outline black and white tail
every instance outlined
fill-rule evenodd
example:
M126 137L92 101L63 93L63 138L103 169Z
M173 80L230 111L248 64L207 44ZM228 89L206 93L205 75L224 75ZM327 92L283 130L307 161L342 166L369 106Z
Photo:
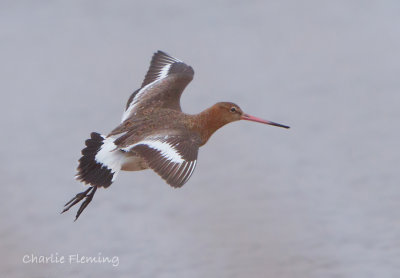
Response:
M117 149L113 138L104 136L92 131L91 138L86 140L85 143L86 147L82 151L82 156L79 160L79 165L77 169L76 179L86 184L89 184L91 187L85 191L77 194L74 198L67 203L62 213L68 210L83 199L86 198L79 209L76 216L76 220L92 199L98 187L109 187L115 179L121 168L125 158L125 154Z
M77 169L76 179L86 184L98 187L109 187L115 179L121 168L125 157L124 154L117 150L114 143L114 139L110 137L109 138L94 132L91 134L91 138L85 141L86 146L82 151L82 156L79 160L79 165Z

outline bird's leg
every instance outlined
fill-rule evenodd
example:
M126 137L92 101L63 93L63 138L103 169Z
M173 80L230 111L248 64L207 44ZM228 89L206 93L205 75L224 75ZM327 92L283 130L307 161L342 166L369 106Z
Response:
M70 201L65 204L64 209L61 213L63 213L67 211L73 206L78 203L83 199L86 198L86 199L81 205L77 213L75 221L77 220L79 216L91 201L97 189L97 187L90 187L90 188L83 192L76 194L76 196L70 200Z
M91 187L94 189L87 195L85 200L81 205L76 215L76 217L74 221L76 221L85 208L87 207L92 200L95 193L97 189L97 187Z
M77 195L64 205L65 208L64 209L61 213L63 213L73 206L77 203L81 201L86 196L89 191L93 189L93 187L89 187L86 191L76 194Z

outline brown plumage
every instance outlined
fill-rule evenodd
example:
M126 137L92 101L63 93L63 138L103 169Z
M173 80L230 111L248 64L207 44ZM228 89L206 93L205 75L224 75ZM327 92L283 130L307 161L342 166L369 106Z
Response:
M82 156L79 162L77 177L79 181L91 185L93 189L77 194L65 207L64 212L85 198L76 216L76 220L92 199L97 187L107 187L111 185L119 171L136 171L150 168L158 174L169 184L174 187L180 187L186 183L195 169L199 147L204 145L216 130L229 123L240 120L247 120L287 128L286 126L254 117L244 113L237 104L229 102L220 102L198 114L192 115L182 112L180 104L180 98L183 91L193 78L194 72L192 68L181 61L159 50L154 54L148 71L140 89L136 90L129 98L120 124L106 136L96 133L92 133L91 138L86 141L86 146L82 151Z

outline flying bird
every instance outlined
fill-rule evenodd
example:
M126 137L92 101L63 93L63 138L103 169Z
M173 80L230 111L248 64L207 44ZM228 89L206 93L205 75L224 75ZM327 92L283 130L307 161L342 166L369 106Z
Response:
M265 120L244 113L239 106L231 102L219 102L198 114L193 115L182 112L180 104L180 98L183 91L193 78L194 74L192 67L162 51L157 51L153 56L148 71L140 88L132 93L129 98L120 124L107 135L102 135L93 131L85 143L77 170L76 179L90 186L87 190L78 194L64 206L62 213L69 210L74 205L84 200L77 212L75 222L91 201L98 187L108 188L115 180L120 171L136 171L151 169L159 175L171 186L177 188L183 186L190 178L196 166L199 147L203 146L215 131L229 123L240 120L252 121L284 128L289 128L288 126Z

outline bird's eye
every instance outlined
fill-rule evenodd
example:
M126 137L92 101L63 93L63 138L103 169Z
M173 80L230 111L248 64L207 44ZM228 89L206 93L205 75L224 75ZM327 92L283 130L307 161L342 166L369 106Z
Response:
M231 107L230 111L233 113L236 112L236 108L235 107Z

